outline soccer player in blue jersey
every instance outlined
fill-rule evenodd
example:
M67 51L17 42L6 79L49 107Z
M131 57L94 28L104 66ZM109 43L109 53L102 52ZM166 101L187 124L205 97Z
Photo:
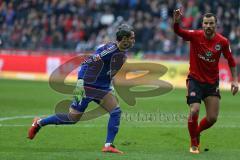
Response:
M109 112L110 116L108 124L106 142L102 150L103 152L120 153L124 153L117 149L113 144L115 137L118 132L120 123L121 111L118 102L116 98L112 92L111 82L115 74L120 70L126 59L126 54L127 50L133 46L135 42L135 36L133 31L131 27L123 23L118 29L116 33L116 42L110 42L104 45L97 49L95 53L87 59L85 61L82 65L80 70L78 74L78 79L75 91L81 96L75 96L68 113L64 114L56 114L42 119L38 118L35 118L31 127L28 132L28 138L33 139L41 128L47 125L53 124L58 125L70 124L74 124L78 122L83 114L89 103L92 101L97 103Z

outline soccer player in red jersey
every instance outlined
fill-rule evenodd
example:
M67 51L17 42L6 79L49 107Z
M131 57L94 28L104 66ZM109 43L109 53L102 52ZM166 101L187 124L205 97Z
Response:
M174 31L177 35L181 37L186 41L190 41L190 63L189 74L187 80L187 87L188 91L187 98L187 102L190 108L190 112L188 120L188 128L191 139L191 143L190 150L191 153L199 153L200 133L205 130L211 127L217 120L219 109L220 94L219 91L219 70L218 65L220 57L222 53L227 60L231 71L232 76L231 91L234 96L238 91L238 82L236 64L234 59L232 55L228 39L216 32L217 19L212 13L208 13L203 16L202 25L203 30L186 30L181 28L179 24L181 20L182 16L180 9L176 9L173 14L174 27ZM203 101L205 105L206 111L206 115L198 125L198 120L199 112L201 101Z

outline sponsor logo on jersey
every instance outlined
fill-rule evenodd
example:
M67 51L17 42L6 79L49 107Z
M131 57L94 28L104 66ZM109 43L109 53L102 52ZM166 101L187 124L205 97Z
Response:
M212 52L209 51L205 53L206 58L207 57L211 57L212 56Z
M198 54L198 57L203 60L209 62L215 62L216 60L211 58L213 54L212 52L208 51L206 53L202 55L200 54Z

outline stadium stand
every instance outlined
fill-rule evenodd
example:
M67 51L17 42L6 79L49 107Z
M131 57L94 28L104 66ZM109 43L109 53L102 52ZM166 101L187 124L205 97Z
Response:
M144 0L56 0L0 0L0 48L5 49L13 48L18 49L43 50L56 50L77 51L77 52L93 50L95 46L113 38L112 32L118 25L124 21L128 23L134 27L136 32L136 44L134 50L137 52L166 55L167 54L174 54L178 56L188 54L187 45L183 43L181 39L177 38L174 34L170 25L172 25L172 13L173 9L183 6L185 15L183 22L183 27L196 29L201 27L201 15L206 12L212 12L217 15L219 22L218 31L227 37L231 40L232 48L234 54L240 54L240 4L239 0L220 0L216 1L206 0L189 0L182 4L175 0L152 0L150 1Z

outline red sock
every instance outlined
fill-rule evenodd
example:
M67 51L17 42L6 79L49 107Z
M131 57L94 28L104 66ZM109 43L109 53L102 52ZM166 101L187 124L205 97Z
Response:
M214 123L212 123L208 122L207 118L205 116L201 121L197 129L197 133L200 134L202 131L207 129L211 127Z
M196 146L198 145L197 141L197 137L198 121L198 114L194 115L191 116L191 114L188 119L188 128L191 139L191 146Z

